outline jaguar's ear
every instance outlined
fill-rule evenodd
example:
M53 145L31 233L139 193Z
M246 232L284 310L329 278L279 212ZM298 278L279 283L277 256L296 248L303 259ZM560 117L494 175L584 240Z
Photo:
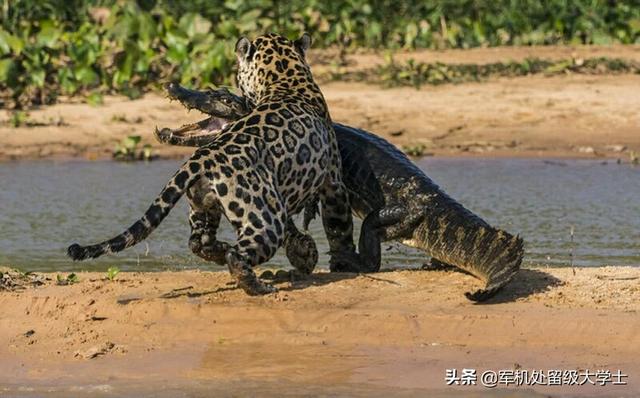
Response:
M306 51L310 48L312 41L311 37L308 33L304 32L300 38L294 41L294 44L297 50L304 56L306 53Z
M235 48L236 54L239 60L245 57L249 51L250 47L251 47L251 43L249 39L243 36L237 42Z

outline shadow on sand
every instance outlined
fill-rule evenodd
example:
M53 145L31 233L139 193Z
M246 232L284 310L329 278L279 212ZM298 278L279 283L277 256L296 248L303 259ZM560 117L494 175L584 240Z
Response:
M564 284L561 280L546 272L541 269L521 269L507 285L493 297L477 304L484 305L512 302L534 294L544 292L552 288ZM259 277L269 283L290 283L284 286L279 286L279 290L284 292L305 289L312 286L318 287L348 279L353 279L360 276L374 280L378 282L383 282L395 285L400 285L396 281L384 278L384 273L402 270L407 272L407 269L387 269L374 274L366 274L329 272L315 273L309 276L303 276L287 271L279 271L274 275L264 273ZM206 291L193 291L191 286L172 290L159 296L161 298L170 299L182 297L199 297L237 289L234 282L229 282L226 286ZM415 269L410 271L419 272L432 272L428 270ZM448 272L458 272L456 271L444 271Z
M507 285L493 297L485 301L477 304L495 304L511 302L521 298L525 298L531 295L547 291L556 286L561 286L564 282L549 273L545 272L541 269L521 269Z

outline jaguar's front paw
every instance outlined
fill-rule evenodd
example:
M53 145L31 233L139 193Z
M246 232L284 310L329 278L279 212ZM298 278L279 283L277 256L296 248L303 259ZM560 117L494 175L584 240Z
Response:
M232 276L236 278L238 286L248 294L254 296L259 295L263 295L276 292L278 290L273 286L268 284L258 279L248 263L232 249L227 252L225 257L227 265L228 266Z
M202 246L201 251L201 257L208 261L212 261L219 265L225 265L226 263L225 257L227 252L231 246L227 242L214 241L213 243Z
M251 274L251 276L247 275L240 278L238 278L238 286L248 294L253 296L262 295L278 292L277 288L258 279L255 274Z
M294 237L287 241L286 248L286 256L293 267L302 274L311 274L313 271L318 261L318 251L314 240L310 235L302 234L300 236Z
M210 236L201 234L192 234L189 240L189 247L191 251L199 257L205 260L214 262L219 265L225 265L226 263L225 256L230 247L229 243L218 241L214 239L212 240Z

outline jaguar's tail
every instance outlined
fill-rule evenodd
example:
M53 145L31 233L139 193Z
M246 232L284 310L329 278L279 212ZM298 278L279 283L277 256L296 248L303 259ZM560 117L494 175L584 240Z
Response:
M175 173L171 180L167 183L158 196L142 217L122 233L113 238L98 244L87 246L81 246L78 244L73 244L68 247L67 254L74 260L78 261L90 258L96 258L105 254L119 252L138 243L148 237L151 233L162 221L168 214L184 193L193 183L199 179L200 175L197 171L201 166L197 163L192 161L188 161Z

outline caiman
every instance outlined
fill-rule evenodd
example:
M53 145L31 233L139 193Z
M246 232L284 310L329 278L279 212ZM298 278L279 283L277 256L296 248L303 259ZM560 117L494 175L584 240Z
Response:
M492 226L450 197L402 152L387 141L367 131L337 123L333 123L342 160L343 178L348 190L350 204L355 215L363 220L358 246L361 259L342 263L363 264L360 269L332 267L331 271L368 272L379 272L381 261L381 242L393 240L424 251L432 257L432 264L451 265L480 279L485 283L485 288L464 294L471 301L483 301L493 296L514 277L520 267L524 252L522 239ZM211 116L206 121L173 130L166 128L155 131L158 141L172 145L199 146L206 144L226 121L232 121L248 113L251 107L243 98L223 89L203 91L190 90L171 82L165 87L170 99L177 100L189 109L196 109ZM316 213L316 202L305 209L304 229Z

